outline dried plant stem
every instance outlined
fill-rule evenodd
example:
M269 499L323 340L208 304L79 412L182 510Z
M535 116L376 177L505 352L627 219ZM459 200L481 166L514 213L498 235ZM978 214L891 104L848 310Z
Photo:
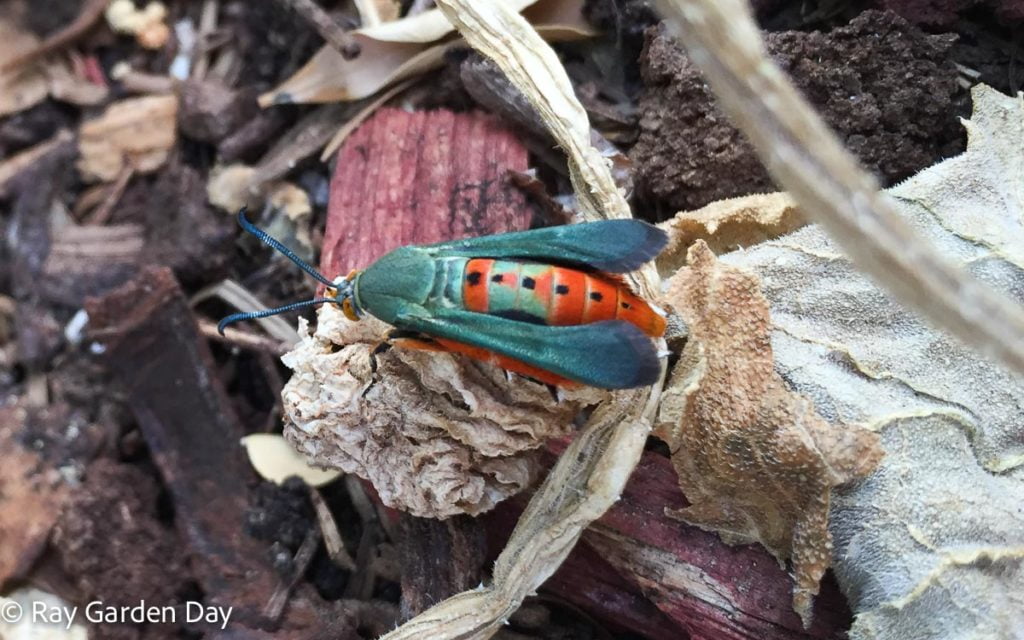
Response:
M492 583L454 596L425 611L385 637L389 640L419 639L484 639L494 634L529 594L533 593L565 560L585 528L606 512L619 497L641 454L660 395L659 386L614 394L596 410L586 426L560 458L523 513L509 541L495 563ZM468 0L437 0L437 4L472 47L491 58L533 105L553 136L567 153L574 187L586 218L630 217L629 208L612 177L608 163L590 143L590 124L556 55L523 18L500 2L472 2ZM659 280L653 266L634 274L633 286L650 296L659 290Z
M773 62L766 57L758 29L744 0L658 0L669 27L676 31L693 61L702 69L725 111L752 142L766 167L779 184L793 195L806 215L822 225L858 267L888 289L896 298L984 354L998 360L1019 373L1024 373L1024 310L947 261L897 215L887 196L879 192L877 182L861 168Z
M360 54L360 44L326 12L312 0L278 0L288 6L311 24L326 42L342 54L345 59L352 59Z

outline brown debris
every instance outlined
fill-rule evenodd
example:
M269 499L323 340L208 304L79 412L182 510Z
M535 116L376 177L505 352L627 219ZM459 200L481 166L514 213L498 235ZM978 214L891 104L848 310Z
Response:
M164 481L174 499L176 523L195 555L194 572L210 601L235 607L240 621L258 622L274 590L271 568L264 561L261 545L239 534L244 528L250 470L238 440L243 434L213 367L212 355L198 331L187 302L168 268L145 268L136 279L102 298L86 300L92 338L102 346L105 361L126 389L128 399Z
M659 412L656 432L669 443L680 484L691 505L673 513L683 521L718 532L728 544L760 543L781 561L792 558L795 583L793 605L806 624L810 624L810 608L820 580L831 561L832 540L827 527L831 488L868 475L882 456L877 434L852 426L835 427L821 419L808 399L789 390L773 368L768 305L754 276L718 263L706 244L699 240L688 252L688 265L669 280L666 299L689 326L691 336L674 370Z
M483 565L487 548L483 526L478 519L463 515L443 521L418 518L403 513L401 523L401 537L398 544L400 565L402 570L402 592L401 611L403 619L408 619L444 599L481 583Z
M112 181L118 176L126 164L131 164L136 171L144 173L153 171L162 166L176 142L176 118L178 110L178 98L173 95L154 95L123 100L108 107L100 117L83 123L80 129L78 168L87 180Z
M141 600L171 606L182 603L179 595L189 577L177 534L156 520L158 488L152 477L133 466L100 459L87 468L85 483L75 490L54 530L53 543L65 572L72 579L84 598L101 601L108 606L136 606ZM161 629L171 636L172 629Z
M0 407L0 590L13 579L24 577L44 549L52 528L60 514L68 495L68 489L58 471L44 462L38 451L26 448L26 443L18 440L25 437L24 429L28 420L28 409L18 405Z
M183 83L180 90L180 107L177 114L177 123L183 133L195 139L207 142L217 143L253 119L259 111L254 90L233 90L224 85L221 80L190 80Z

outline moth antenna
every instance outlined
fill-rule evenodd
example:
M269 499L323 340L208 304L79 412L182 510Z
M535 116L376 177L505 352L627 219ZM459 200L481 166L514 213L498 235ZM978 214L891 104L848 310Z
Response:
M225 328L229 325L238 322L253 319L257 319L284 313L295 309L307 307L325 303L337 302L334 298L314 298L314 299L292 303L276 308L259 311L236 313L223 318L218 324L217 329L219 334L223 336Z
M254 225L246 217L247 207L243 206L239 211L237 216L240 226L247 232L256 237L264 243L279 252L304 271L321 283L330 288L338 286L327 278L316 269L297 256L294 252L279 241Z

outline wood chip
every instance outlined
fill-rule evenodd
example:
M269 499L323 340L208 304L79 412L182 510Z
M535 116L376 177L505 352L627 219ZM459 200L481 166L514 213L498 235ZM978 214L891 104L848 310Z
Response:
M100 117L81 124L79 143L80 158L76 166L87 181L112 181L120 175L126 163L132 164L138 173L152 172L163 165L176 142L178 99L173 95L159 95L127 99L110 106Z

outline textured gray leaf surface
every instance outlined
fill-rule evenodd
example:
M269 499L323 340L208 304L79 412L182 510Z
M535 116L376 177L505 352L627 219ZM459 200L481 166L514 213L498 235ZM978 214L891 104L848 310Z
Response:
M862 424L880 433L886 455L878 469L863 482L835 493L831 518L836 573L857 614L851 638L931 639L1024 637L1024 382L913 316L855 270L819 228L812 226L748 250L722 256L724 262L756 271L771 305L776 369L790 387L812 398L819 413L831 422ZM904 216L941 252L993 286L1024 302L1024 95L1008 97L986 87L976 87L967 152L928 169L891 190Z

